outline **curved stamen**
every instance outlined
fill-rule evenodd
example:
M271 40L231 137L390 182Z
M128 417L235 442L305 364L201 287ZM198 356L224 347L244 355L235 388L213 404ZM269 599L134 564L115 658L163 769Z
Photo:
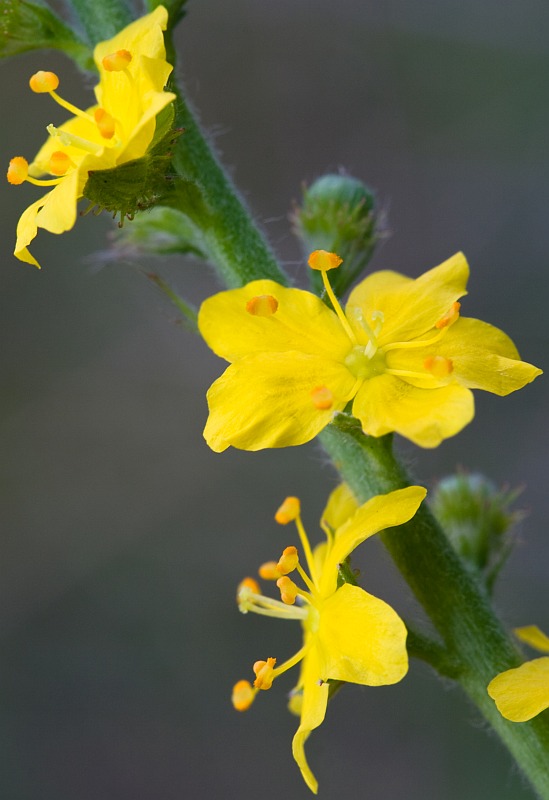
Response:
M273 670L273 679L277 677L281 674L294 666L301 661L304 657L308 649L308 645L305 645L293 656L281 665Z
M312 581L315 586L318 585L318 578L317 578L314 560L308 537L304 528L300 515L298 515L295 520L296 525L307 562Z
M261 615L273 617L303 620L307 618L308 614L308 610L299 606L290 606L282 602L253 592L247 587L242 587L239 592L238 597L239 610L243 613L253 612Z
M321 275L326 292L339 319L346 333L350 340L354 345L358 344L356 337L340 304L334 293L325 270L321 270Z

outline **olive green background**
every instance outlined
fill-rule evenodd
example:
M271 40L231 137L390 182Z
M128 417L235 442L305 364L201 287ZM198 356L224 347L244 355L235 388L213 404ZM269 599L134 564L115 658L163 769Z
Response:
M136 263L108 258L110 218L86 216L63 238L41 232L34 247L42 272L12 258L15 224L23 208L38 196L36 187L2 185L0 465L1 538L0 545L0 795L7 800L165 800L258 797L267 800L310 797L290 756L295 722L284 705L293 677L283 678L243 716L231 710L230 689L258 657L287 657L299 646L299 627L238 614L233 597L239 579L295 541L293 531L276 527L271 515L287 493L302 497L306 525L314 539L321 510L336 476L316 444L280 452L212 454L202 440L206 389L224 366L178 323L177 314L142 274L157 270L196 304L219 286L206 267L184 258ZM302 284L306 271L287 219L302 184L327 171L346 169L376 189L390 232L372 262L373 268L394 268L414 277L462 248L473 272L463 312L501 326L513 337L524 357L547 370L548 335L549 9L541 0L468 0L360 2L356 0L194 0L178 33L179 69L207 130L292 277ZM409 676L398 686L377 689L346 687L329 708L326 722L306 746L323 797L374 800L518 800L531 797L506 755L458 690L440 681L421 664L412 663ZM525 486L518 505L529 512L520 528L517 547L497 587L497 604L510 626L537 623L549 631L547 466L549 449L547 380L543 378L507 399L477 394L477 418L462 434L429 452L398 443L420 480L430 486L457 466L485 472L500 484ZM46 123L63 121L65 113L27 89L28 76L39 67L58 70L63 95L84 106L93 84L57 54L31 54L1 65L3 157L34 154L44 139ZM370 540L359 555L365 587L414 620L421 617L380 545Z

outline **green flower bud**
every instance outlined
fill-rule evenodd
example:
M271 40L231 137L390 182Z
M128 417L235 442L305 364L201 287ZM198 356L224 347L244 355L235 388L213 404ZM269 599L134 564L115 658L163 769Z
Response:
M90 48L76 36L76 35L51 9L40 3L23 0L0 0L0 58L8 57L32 50L47 48L61 50L78 63L83 69L90 70L95 68Z
M305 258L314 250L324 250L336 253L343 259L343 265L330 276L335 293L341 296L349 286L362 272L370 259L379 238L374 194L364 183L350 176L333 174L323 176L304 190L302 205L295 210L292 216L294 231L302 242ZM321 275L311 271L310 276L314 289L320 293L323 289Z
M465 562L484 582L490 592L494 581L510 552L512 545L512 528L524 517L521 511L511 511L509 507L516 499L521 490L500 490L488 479L480 474L457 474L442 479L432 495L431 504L433 512L445 530L454 548Z

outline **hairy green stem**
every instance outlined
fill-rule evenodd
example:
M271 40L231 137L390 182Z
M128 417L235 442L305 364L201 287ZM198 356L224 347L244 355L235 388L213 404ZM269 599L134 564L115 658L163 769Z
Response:
M486 690L487 684L497 673L520 663L520 656L491 607L486 593L463 565L427 507L424 503L414 520L401 528L384 534L384 542L400 570L440 634L444 645L426 644L426 639L416 635L411 636L412 649L436 668L438 660L442 673L451 673L498 733L541 798L549 800L549 725L543 715L527 723L515 724L502 718ZM285 283L263 238L253 227L253 223L216 161L192 116L190 109L184 104L182 114L186 131L178 154L181 172L199 182L217 218L208 232L211 244L210 257L219 260L218 267L228 286L241 285L249 280L270 277ZM384 493L409 484L409 478L393 455L390 437L379 439L364 436L358 423L341 414L321 435L322 444L361 502L378 493Z
M455 678L500 736L541 798L549 798L549 723L546 715L542 715L527 723L510 723L501 716L486 690L487 684L499 672L517 666L522 659L492 608L487 593L464 566L425 502L410 523L383 533L382 538L393 559L444 641L450 662L459 665ZM411 484L411 480L393 454L391 437L376 438L364 436L357 421L340 414L321 435L321 441L342 476L349 484L360 502L364 502L374 495L388 492Z

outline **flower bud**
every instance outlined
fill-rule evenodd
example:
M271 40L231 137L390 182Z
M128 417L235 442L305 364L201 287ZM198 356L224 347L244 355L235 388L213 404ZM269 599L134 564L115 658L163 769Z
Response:
M292 216L294 232L301 239L305 256L313 251L320 250L337 253L343 260L341 267L330 274L330 280L336 294L341 295L363 270L370 259L379 236L375 207L374 193L362 182L349 176L333 174L321 177L305 190L301 207L296 208ZM321 275L311 271L309 275L314 288L320 292L322 288Z
M471 570L482 579L490 590L512 547L512 527L522 519L523 513L519 511L513 511L509 509L521 490L499 490L491 481L481 474L456 474L442 479L433 494L431 502L432 510L446 532L454 548Z

